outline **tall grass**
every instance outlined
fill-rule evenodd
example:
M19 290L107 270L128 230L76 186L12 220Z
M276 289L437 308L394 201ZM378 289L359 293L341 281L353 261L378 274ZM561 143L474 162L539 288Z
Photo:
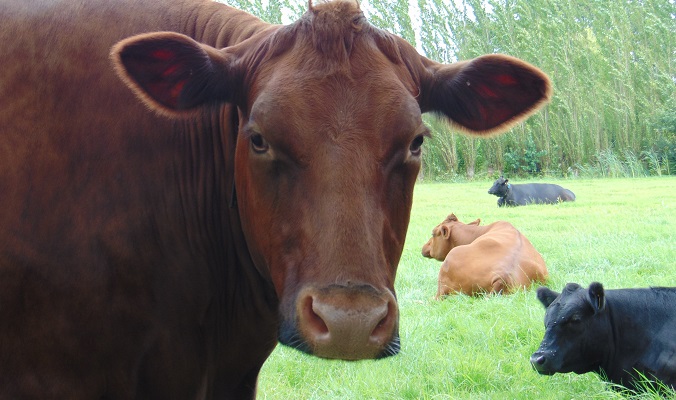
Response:
M576 165L578 176L588 178L634 178L650 176L660 176L668 169L668 159L660 156L654 151L643 151L640 156L630 150L626 150L620 155L609 149L598 152L589 164L585 165Z
M512 208L497 208L496 197L487 194L490 181L447 184L438 183L420 184L416 187L410 227L398 273L396 287L400 310L401 354L383 360L352 362L320 360L279 345L264 366L259 381L259 399L499 399L620 399L625 397L593 374L541 376L532 370L528 358L542 340L544 309L535 298L534 289L520 291L512 295L480 297L454 296L441 301L432 300L436 290L439 262L422 258L420 248L428 238L433 227L452 211L464 222L480 218L484 224L506 219L523 232L543 255L551 276L548 286L558 291L569 281L586 285L593 281L601 281L607 288L644 287L652 285L676 286L676 177L655 178L551 181L571 189L577 196L577 202ZM646 392L634 395L634 399L658 399L656 390L648 388Z

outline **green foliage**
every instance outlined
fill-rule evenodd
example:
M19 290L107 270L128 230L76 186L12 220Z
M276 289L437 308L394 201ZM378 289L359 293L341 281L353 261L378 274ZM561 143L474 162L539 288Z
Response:
M250 13L269 23L280 24L284 22L284 17L292 21L298 19L306 10L307 2L302 2L294 0L277 1L255 0L216 0L227 4L231 6Z
M523 290L512 295L479 297L451 296L441 301L434 301L440 262L423 258L419 250L429 238L431 229L452 211L464 222L480 218L482 225L505 219L521 231L544 257L550 274L549 287L559 292L569 281L585 285L598 280L607 288L673 286L676 273L676 233L673 216L676 210L676 177L635 179L622 178L598 180L546 180L572 190L577 196L576 202L498 209L495 197L485 193L493 182L488 180L460 183L423 183L416 186L410 225L395 284L400 310L401 353L397 356L375 361L349 362L317 359L283 346L278 347L263 367L259 382L259 399L450 399L561 399L636 400L659 399L659 385L646 385L646 390L635 394L617 392L595 374L556 374L552 376L539 376L529 364L528 358L537 348L543 337L544 308L535 298L535 289ZM667 390L664 398L676 399L676 392Z
M414 31L412 25L408 7L408 0L391 0L386 2L380 1L373 1L365 2L362 6L370 22L376 26L389 31L405 39L414 46L416 43Z
M676 53L676 32L673 28L673 17L676 13L676 3L662 0L600 3L592 0L573 2L558 0L529 1L525 0L466 0L448 3L442 0L418 0L422 21L422 48L431 57L446 61L469 58L488 53L508 53L533 63L550 75L554 85L554 97L547 108L500 138L484 140L497 142L501 154L480 153L481 143L460 153L457 165L470 164L483 157L486 168L497 167L514 173L567 175L579 166L586 166L605 154L622 154L630 167L630 174L641 175L643 170L672 174L674 161L671 156L676 118L676 73L672 56ZM658 156L660 167L648 166L647 161L633 155L652 152ZM535 147L527 156L524 151L533 144L529 140L534 140Z
M539 175L542 171L543 158L548 152L544 150L538 150L532 137L529 136L527 140L525 149L520 149L509 147L507 148L504 156L505 160L505 164L504 173L510 176L525 175Z

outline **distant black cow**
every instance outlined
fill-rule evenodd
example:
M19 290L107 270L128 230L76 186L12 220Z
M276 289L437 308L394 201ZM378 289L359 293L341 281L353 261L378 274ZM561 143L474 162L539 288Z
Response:
M504 177L500 177L494 182L493 186L489 189L488 193L499 197L497 204L499 207L506 206L519 206L533 203L540 204L551 204L566 201L575 201L575 196L573 192L558 185L554 184L542 184L538 183L522 184L511 184L508 179L504 179Z
M634 390L639 389L638 380L645 378L658 380L676 390L676 288L619 289L605 291L600 283L594 282L586 289L574 283L568 283L561 294L544 287L538 288L537 297L546 308L544 338L538 350L531 356L530 362L538 373L548 375L571 372L579 373L596 372L614 383L620 384Z

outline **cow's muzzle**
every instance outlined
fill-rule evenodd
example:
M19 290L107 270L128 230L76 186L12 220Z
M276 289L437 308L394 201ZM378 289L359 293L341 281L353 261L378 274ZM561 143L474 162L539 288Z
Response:
M379 291L369 285L331 285L325 288L304 288L296 298L294 323L285 321L280 332L280 342L319 357L336 359L353 360L381 358L397 354L399 350L398 321L398 309L395 297L389 290Z
M552 375L556 372L550 368L547 355L543 352L538 351L533 353L530 358L530 362L532 366L539 374L546 375Z

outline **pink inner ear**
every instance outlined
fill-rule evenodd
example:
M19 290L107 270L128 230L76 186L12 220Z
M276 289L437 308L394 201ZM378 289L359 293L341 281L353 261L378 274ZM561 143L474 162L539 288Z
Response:
M230 91L228 85L230 76L221 69L229 62L229 58L222 57L217 50L197 42L191 38L177 33L167 32L157 32L130 37L118 43L113 50L118 62L118 71L125 81L150 108L172 116L185 114L204 104L229 100Z
M178 70L179 66L177 65L168 65L161 74L164 78L168 77L175 73Z
M488 87L488 86L480 84L481 85L477 85L476 90L481 97L484 98L497 98L498 96L495 92Z
M514 85L518 83L517 79L515 77L506 74L496 75L495 79L497 82L503 85Z
M177 82L170 88L170 92L171 98L175 100L176 102L186 82L185 80L182 80Z
M175 56L175 53L165 49L159 49L152 52L150 53L151 57L156 59L159 61L163 61L165 62L171 59L171 58Z
M140 58L141 62L133 63L128 63L128 70L136 79L139 84L146 90L149 95L162 104L173 109L178 108L180 96L190 76L189 71L192 69L185 63L186 58L168 48L153 49L146 54L145 59Z

